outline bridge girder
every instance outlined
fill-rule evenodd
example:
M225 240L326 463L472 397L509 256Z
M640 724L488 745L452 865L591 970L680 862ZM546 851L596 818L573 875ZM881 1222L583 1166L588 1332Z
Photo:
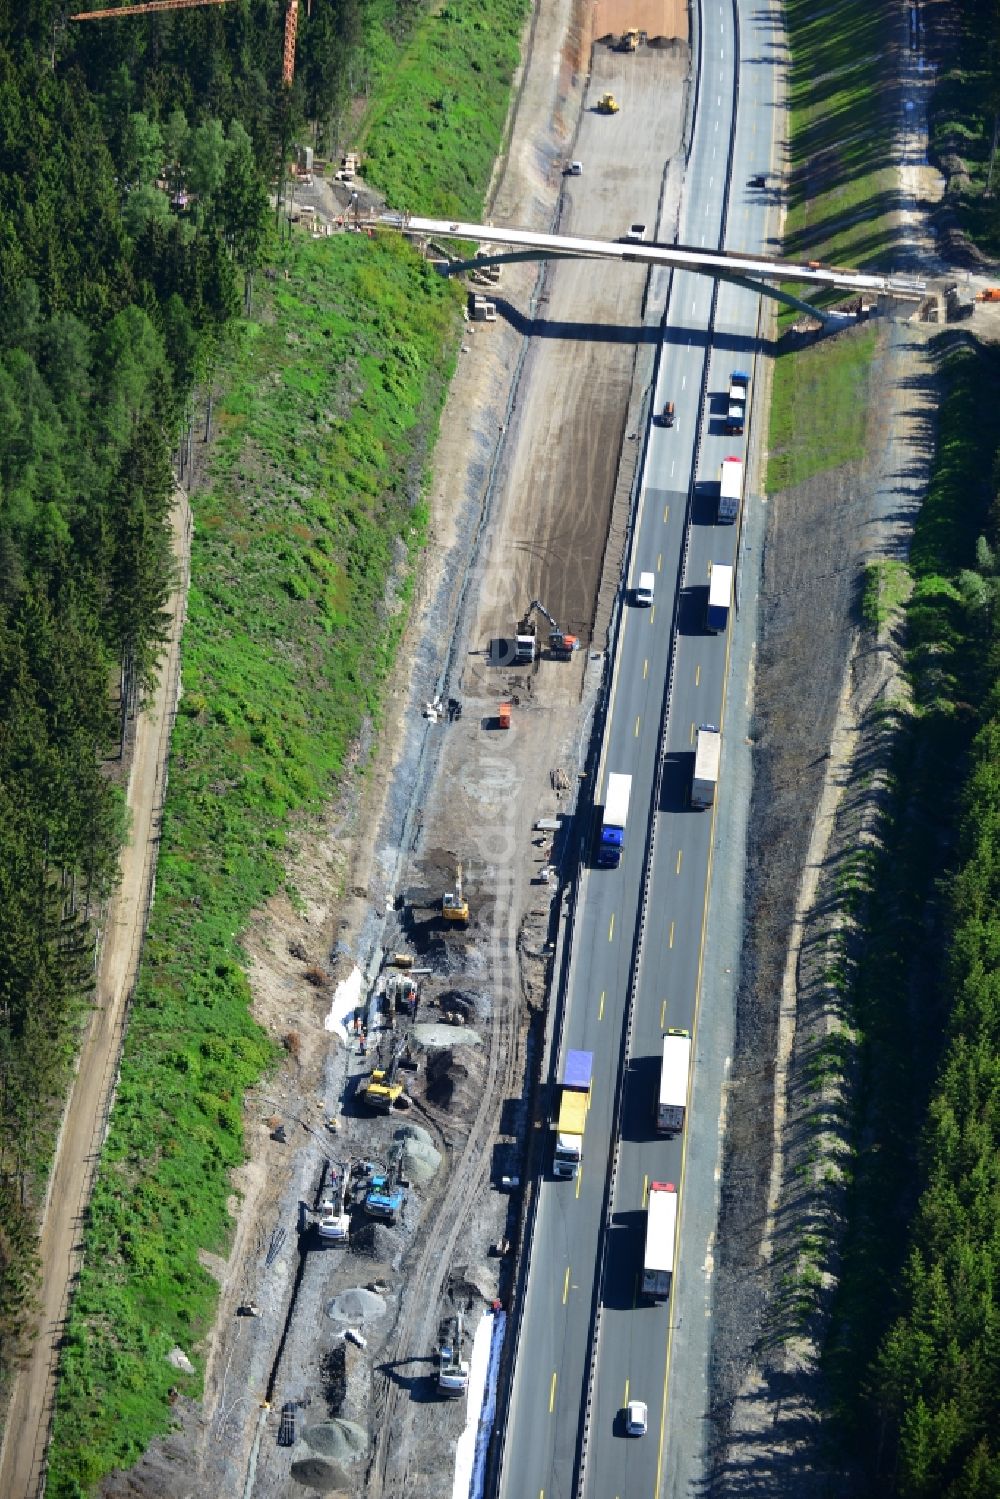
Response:
M824 310L765 280L724 271L716 267L701 269L686 264L682 267L666 267L672 269L680 269L719 280L723 280L761 294L816 318L824 323L843 320L846 315L841 312ZM480 254L475 259L449 263L446 274L450 276L476 270L485 266L547 260L590 259L599 264L597 257L539 249Z

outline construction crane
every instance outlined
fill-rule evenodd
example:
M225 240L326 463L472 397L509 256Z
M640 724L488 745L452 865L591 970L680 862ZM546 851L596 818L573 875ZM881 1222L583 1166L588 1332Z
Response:
M579 638L562 630L554 617L539 599L533 599L529 605L522 619L517 622L515 644L515 663L532 663L537 655L537 631L532 616L536 610L544 616L551 626L548 638L550 653L558 659L568 660L580 645Z
M364 1201L365 1211L371 1216L390 1223L395 1223L406 1199L402 1175L403 1145L399 1144L393 1149L387 1170L372 1175Z
M137 15L228 3L230 0L145 0L145 3L126 5L121 7L74 14L69 19L73 21L88 21Z
M453 1320L454 1334L449 1341L442 1343L438 1351L439 1366L438 1373L438 1384L441 1389L449 1393L458 1393L468 1389L470 1365L468 1360L463 1359L464 1328L462 1312L458 1312Z
M397 1079L401 1057L406 1043L399 1040L393 1049L388 1067L377 1066L372 1069L364 1090L365 1101L376 1111L388 1114L392 1111L404 1090L403 1083Z
M442 900L442 914L445 921L462 924L467 923L469 918L469 907L463 891L462 866L460 862L456 868L456 886L454 891L449 891L444 894Z
M291 87L294 78L295 64L295 54L298 18L298 8L299 0L287 0L287 5L285 19L282 82L286 88Z

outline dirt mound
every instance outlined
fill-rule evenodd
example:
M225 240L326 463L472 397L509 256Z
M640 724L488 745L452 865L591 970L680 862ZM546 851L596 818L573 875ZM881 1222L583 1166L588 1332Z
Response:
M352 1255L359 1255L386 1265L398 1266L405 1246L405 1240L401 1231L385 1223L365 1221L352 1231L349 1248Z
M468 1069L463 1062L457 1061L453 1050L449 1048L432 1054L428 1059L426 1071L425 1089L427 1098L436 1107L446 1111L451 1109L455 1098L456 1089L469 1078Z
M291 1477L298 1483L319 1493L326 1495L344 1495L346 1499L349 1492L346 1474L335 1464L328 1463L319 1458L309 1458L294 1462L290 1468Z
M329 1316L336 1320L353 1324L377 1319L383 1316L387 1309L385 1300L378 1294L364 1288L357 1287L345 1290L330 1302L327 1311Z

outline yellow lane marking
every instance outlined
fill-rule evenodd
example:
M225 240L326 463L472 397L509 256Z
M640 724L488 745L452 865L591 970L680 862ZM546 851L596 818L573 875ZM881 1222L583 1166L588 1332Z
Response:
M626 1379L625 1384L625 1390L624 1405L627 1406L629 1402L629 1395L630 1383L629 1379Z
M696 1045L700 1016L707 922L708 901L714 857L717 802L712 808L709 843L696 980L694 1011L692 1026L692 1047ZM655 1486L653 1491L657 1496L660 1491L665 1443L669 1384L671 1368L674 1322L671 1316L667 1324L666 1352ZM731 646L731 632L727 631L721 707L719 722L720 728L725 725L728 674ZM682 1137L682 1151L679 1176L679 1203L684 1204L688 1132ZM676 1231L675 1246L679 1244L681 1231L681 1211L679 1210ZM673 1304L677 1302L677 1279L671 1286Z
M639 738L640 722L640 718L641 717L637 716L635 724L635 728L634 733L635 737Z
M690 743L693 745L695 741L695 725L693 721L691 725L690 739Z
M676 867L676 874L679 875L681 870L682 858L682 850L678 850L677 860Z
M557 1379L557 1372L553 1370L550 1387L549 1411L550 1415L554 1409L554 1404Z
M668 503L666 504L664 509L663 520L665 524L668 520L670 508Z
M579 1199L582 1180L582 1161L578 1166L577 1170L576 1187L575 1195L577 1199Z
M644 1177L642 1204L643 1209L646 1209L648 1205L648 1173Z
M644 660L643 671L643 680L647 679L648 673L648 658Z
M669 948L672 949L674 942L674 938L675 926L674 922L671 922L669 934Z
M700 685L700 664L696 667L695 680L695 684L696 686Z
M599 1020L603 1019L605 1000L605 991L601 991L599 1006Z
M664 999L661 1004L661 1019L660 1023L662 1031L665 1021L665 1017L666 999Z
M570 1267L567 1265L565 1275L562 1301L564 1306L567 1303L570 1274Z
M652 626L655 616L655 604L651 606L650 613L650 622Z
M658 554L657 563L657 571L658 573L662 571L662 553Z
M609 943L613 938L615 919L614 913L612 913L609 926Z

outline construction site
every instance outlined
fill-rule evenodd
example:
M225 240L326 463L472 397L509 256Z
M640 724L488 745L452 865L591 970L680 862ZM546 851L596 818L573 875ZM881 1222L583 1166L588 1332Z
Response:
M467 1398L495 1342L492 1384L519 1258L527 1182L538 1134L538 1067L544 1041L547 989L560 934L563 880L595 703L604 678L607 629L620 579L644 399L656 345L657 289L641 266L608 275L584 263L473 269L463 347L435 453L431 542L373 771L363 792L304 843L293 876L305 908L277 897L246 938L257 1016L284 1045L289 1061L247 1101L249 1160L235 1184L236 1239L227 1263L204 1260L223 1288L201 1409L177 1402L177 1431L104 1487L107 1494L437 1494L452 1471L472 1473L479 1411ZM673 4L643 5L644 33L629 30L630 7L608 0L597 9L567 0L536 14L508 149L493 186L491 211L499 220L613 237L637 220L669 230L676 209L689 68L685 12ZM301 172L292 189L297 217L320 234L367 194L356 157L332 181Z

